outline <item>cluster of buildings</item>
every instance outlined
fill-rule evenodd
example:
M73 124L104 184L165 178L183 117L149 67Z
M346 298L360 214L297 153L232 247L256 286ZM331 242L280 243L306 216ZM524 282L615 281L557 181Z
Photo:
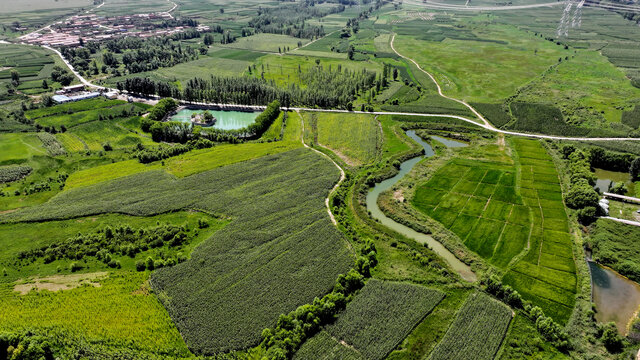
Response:
M110 17L99 16L94 14L74 16L66 20L58 22L41 30L20 37L21 42L38 45L61 46L81 46L82 42L99 41L125 36L134 36L145 38L156 36L164 36L182 32L194 28L185 26L169 27L159 27L160 22L174 18L168 13L161 13L141 14ZM210 30L209 26L199 25L195 29L201 32L205 32Z
M103 93L99 92L92 92L86 91L85 85L71 85L64 88L55 92L55 95L51 98L58 104L77 101L89 99L98 97L103 96L109 99L115 99L118 97L118 93L112 91Z

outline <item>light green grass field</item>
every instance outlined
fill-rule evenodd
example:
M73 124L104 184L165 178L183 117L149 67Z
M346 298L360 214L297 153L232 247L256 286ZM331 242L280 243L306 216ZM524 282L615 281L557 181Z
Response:
M323 146L327 147L333 151L348 164L355 166L370 163L375 160L382 142L382 135L377 122L373 116L364 114L343 114L325 113L321 114L307 113L303 116L308 117L316 116L317 121L318 143Z
M110 274L105 280L99 280L100 287L86 286L54 293L46 291L37 292L33 291L26 295L21 295L13 291L13 284L0 284L0 298L3 305L0 311L0 329L12 331L31 329L42 329L53 328L67 331L73 335L82 336L93 341L100 341L112 345L117 345L175 355L189 355L188 350L178 331L165 310L156 297L150 294L147 282L148 273L123 272Z
M37 136L33 134L15 133L11 133L9 134L0 134L0 163L7 162L11 162L23 160L27 160L35 155L46 155L47 153Z
M93 1L89 0L59 0L55 1L43 0L30 0L26 1L22 1L4 2L2 8L0 10L0 14L8 13L25 12L40 10L61 9L93 6Z
M520 95L517 99L532 102L552 103L561 108L568 121L575 123L581 123L585 118L593 115L589 113L601 114L608 122L620 122L623 111L632 109L633 101L640 99L640 89L633 87L623 71L617 68L599 53L592 51L579 51L575 58L565 61L544 77L537 80Z
M234 42L230 44L224 45L225 47L260 51L273 52L278 53L278 49L279 47L281 52L285 52L285 48L289 47L291 50L298 47L298 42L305 44L308 40L285 35L263 33L259 33L248 37L239 38Z
M550 66L557 62L559 57L571 54L570 52L555 44L510 26L498 25L482 25L474 24L472 31L480 38L508 42L508 44L480 41L451 39L447 38L442 41L426 41L417 36L397 35L394 44L395 48L402 54L414 59L426 70L433 74L448 95L463 98L469 101L490 102L505 98L513 94L517 88L532 80Z

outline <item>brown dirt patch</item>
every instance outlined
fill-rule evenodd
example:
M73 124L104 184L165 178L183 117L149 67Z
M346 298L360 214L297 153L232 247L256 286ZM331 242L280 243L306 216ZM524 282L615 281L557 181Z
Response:
M404 202L405 198L404 198L402 190L399 189L399 190L394 191L393 196L394 199L400 202Z
M21 283L14 285L14 291L20 292L22 295L26 295L32 290L45 290L54 291L69 290L87 284L95 287L99 287L102 285L96 281L109 275L107 272L96 272L94 273L62 275L57 275L41 278L30 278L27 280L18 281Z

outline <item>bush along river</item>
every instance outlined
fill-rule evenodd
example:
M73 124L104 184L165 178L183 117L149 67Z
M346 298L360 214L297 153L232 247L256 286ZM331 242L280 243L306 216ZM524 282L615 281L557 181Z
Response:
M377 203L377 199L382 192L389 189L401 179L420 161L426 157L430 157L434 155L434 151L430 145L416 135L414 130L409 130L405 133L425 149L425 155L416 157L408 160L401 164L399 173L393 177L376 184L367 195L366 202L366 206L372 217L378 220L384 225L403 235L423 244L427 244L433 251L446 260L453 269L464 279L471 282L476 281L476 276L472 271L470 267L462 262L439 242L429 235L422 233L416 231L387 217L380 209ZM438 137L432 137L450 147L449 143L454 141ZM466 144L456 141L457 147L466 146Z

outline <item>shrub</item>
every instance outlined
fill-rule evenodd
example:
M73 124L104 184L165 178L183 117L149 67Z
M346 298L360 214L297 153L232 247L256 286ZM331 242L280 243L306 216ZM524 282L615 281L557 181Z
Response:
M140 260L137 260L135 264L137 272L138 271L145 271L146 269L146 263L144 261Z
M594 207L598 206L599 199L599 195L587 181L583 179L579 179L579 180L571 184L571 187L566 196L566 202L568 206L574 209L579 209L587 207Z
M32 169L30 166L22 165L11 165L9 166L4 166L0 167L0 183L4 183L16 181L23 179L31 173Z
M578 220L581 224L588 225L592 223L596 220L597 212L596 208L592 206L589 206L578 210L577 213Z
M619 335L618 330L614 322L610 322L605 325L603 330L601 338L603 344L608 351L612 353L620 353L624 346L622 337Z

